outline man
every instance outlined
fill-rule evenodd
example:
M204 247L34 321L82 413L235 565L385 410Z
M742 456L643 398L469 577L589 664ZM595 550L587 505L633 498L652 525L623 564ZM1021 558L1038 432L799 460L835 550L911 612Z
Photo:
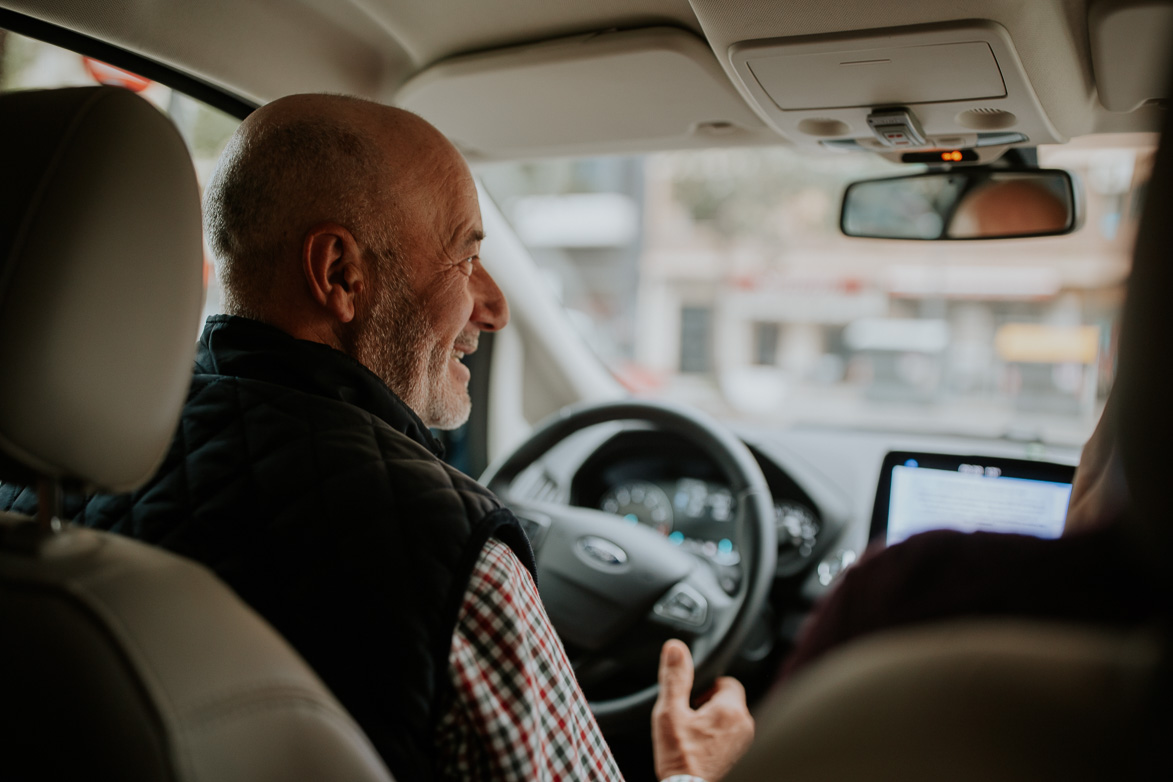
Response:
M469 417L468 370L459 359L477 349L479 334L506 326L508 303L477 257L483 234L475 185L463 157L437 130L410 113L351 98L304 94L280 99L249 116L231 140L205 196L206 228L225 293L227 315L210 318L199 343L193 382L173 446L155 478L135 494L92 497L74 520L156 543L209 565L300 651L362 725L398 779L620 779L533 586L533 556L516 520L487 489L442 462L428 427L455 428ZM688 774L715 782L745 750L754 730L739 683L723 678L699 710L689 706L693 670L686 645L671 641L664 647L652 735L659 778Z
M1127 511L1129 498L1115 434L1116 406L1110 398L1098 425L1085 446L1075 477L1063 536L1055 541L1013 534L939 531L920 534L890 548L871 549L812 614L781 674L784 680L826 653L856 638L896 627L965 616L1007 616L1119 626L1136 625L1158 614L1158 597L1119 520Z

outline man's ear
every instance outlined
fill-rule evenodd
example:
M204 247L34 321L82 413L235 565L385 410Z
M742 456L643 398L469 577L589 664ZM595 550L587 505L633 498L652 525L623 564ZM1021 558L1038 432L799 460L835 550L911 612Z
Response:
M322 223L311 227L304 236L302 248L302 268L312 298L330 314L333 319L340 323L348 323L354 318L356 310L356 300L367 283L361 252L357 242L348 229L336 223Z

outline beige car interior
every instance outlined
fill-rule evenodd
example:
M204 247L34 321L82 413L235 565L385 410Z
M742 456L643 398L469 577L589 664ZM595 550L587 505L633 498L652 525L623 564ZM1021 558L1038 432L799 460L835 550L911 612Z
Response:
M0 722L6 750L0 777L23 779L200 780L391 779L365 736L291 648L204 567L120 536L67 526L54 515L52 497L65 486L124 491L148 481L169 445L187 389L202 298L202 246L197 185L185 144L169 121L150 104L124 90L97 87L7 94L0 98L0 140L8 199L0 219L0 359L6 369L0 391L0 479L38 482L42 509L38 519L0 513L0 670L4 670Z
M1144 746L1156 716L1152 700L1163 647L1156 634L1118 635L1085 628L1018 621L968 620L879 634L834 652L787 688L758 721L756 743L726 781L773 780L1007 780L1096 780L1146 778L1139 772L1154 748Z
M10 161L27 198L5 220L4 302L27 307L6 307L0 335L0 351L13 371L3 388L5 477L36 476L46 488L68 481L123 489L147 480L170 436L192 351L189 333L198 312L200 250L194 181L182 142L154 108L122 91L85 88L0 98L4 150L21 150L22 162ZM44 778L109 771L121 779L283 779L288 778L387 779L386 772L357 727L291 649L200 566L120 537L61 525L47 513L40 519L4 517L0 558L0 617L8 639L0 648L0 665L10 674L4 712L5 736L38 757ZM1153 684L1164 651L1158 634L1114 636L1079 628L973 622L904 631L848 647L802 678L761 722L762 739L729 780L772 779L781 766L787 779L938 779L1094 779L1120 772L1120 747L1137 742L1151 725ZM111 264L122 267L130 296L93 298L107 305L89 312L71 281ZM87 357L89 384L60 383L57 370L39 359L60 352ZM1168 277L1152 238L1137 259L1137 274ZM153 208L154 234L126 244L127 219ZM61 722L82 726L71 754L52 753ZM135 395L120 436L108 429L126 395ZM1151 342L1137 337L1127 358L1140 363ZM1161 303L1133 296L1130 324L1146 320L1136 307ZM79 454L74 447L81 440L107 446ZM1138 525L1138 535L1167 535L1166 529ZM1152 206L1144 226L1165 225ZM1138 414L1123 425L1148 426ZM180 314L157 318L159 306ZM1159 165L1173 163L1167 147ZM127 352L142 360L126 367Z
M1158 130L1173 19L1169 4L1150 0L968 0L940 3L888 0L633 0L394 3L386 0L273 0L263 3L114 0L5 0L4 7L66 27L168 65L179 55L183 72L256 104L296 90L352 93L410 108L434 123L474 161L538 156L608 154L677 148L783 143L809 147L843 144L885 149L867 119L873 108L895 104L909 106L928 142L974 141L995 154L1004 135L1026 135L1030 144L1061 142L1090 133Z
M183 141L155 109L122 91L98 88L0 96L0 152L5 190L0 231L0 480L37 483L42 500L38 519L0 513L0 736L0 778L29 765L32 779L250 780L391 778L362 732L290 647L200 565L120 537L70 527L54 514L61 490L127 490L147 481L167 448L187 387L201 302L202 251L197 186ZM878 104L908 104L927 146L970 142L996 156L1020 133L1033 145L1098 133L1160 130L1173 23L1170 3L1048 0L958 0L950 3L690 0L604 0L565 4L539 0L468 4L454 15L450 3L314 0L266 3L2 0L9 8L128 49L256 104L296 90L355 93L421 112L475 160L748 144L853 145L894 154L869 118ZM756 745L728 780L1077 780L1143 777L1170 727L1167 628L1124 635L1044 624L967 622L892 633L849 646L813 667L760 716ZM1172 596L1173 496L1169 490L1169 318L1173 146L1167 133L1152 178L1131 280L1120 353L1121 439L1133 506L1129 523L1167 597ZM968 65L956 79L945 66L960 60Z
M402 2L387 0L103 0L0 0L1 7L140 55L254 106L291 92L327 91L358 95L418 111L456 141L471 162L755 145L793 145L817 154L852 145L895 156L880 140L892 126L868 124L875 108L896 100L912 112L894 120L920 129L927 143L967 141L986 135L976 153L988 159L1005 151L1007 137L1066 142L1092 134L1157 132L1173 19L1167 0L963 0L947 3L898 0L533 0ZM496 458L519 438L513 424L531 425L561 407L610 392L599 373L584 372L575 347L566 363L550 359L539 329L503 331L499 343L526 371L524 422L515 405L494 402L488 429ZM532 280L509 294L517 323L547 323ZM956 65L953 54L977 70L972 74ZM780 79L792 65L800 77ZM489 231L490 248L502 232Z

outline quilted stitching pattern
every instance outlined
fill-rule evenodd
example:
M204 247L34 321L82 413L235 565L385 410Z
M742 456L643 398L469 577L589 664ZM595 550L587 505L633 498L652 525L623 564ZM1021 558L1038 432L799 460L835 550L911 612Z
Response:
M92 496L75 520L154 543L207 564L295 646L360 722L398 778L423 779L431 775L432 730L447 692L446 663L457 612L477 552L492 535L511 545L532 571L532 555L517 522L484 487L439 460L425 445L404 433L415 433L419 421L371 374L340 353L298 341L251 321L222 318L211 320L202 340L189 397L169 454L154 480L133 494ZM8 500L28 504L30 492L10 491ZM257 345L256 376L249 376L252 345ZM362 407L337 397L367 401Z

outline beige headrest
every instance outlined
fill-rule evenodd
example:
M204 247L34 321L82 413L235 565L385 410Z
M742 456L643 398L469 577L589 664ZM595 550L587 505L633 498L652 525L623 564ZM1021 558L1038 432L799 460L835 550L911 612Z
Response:
M203 295L201 222L197 181L185 144L168 119L143 99L117 88L98 87L12 93L0 96L0 168L4 198L0 213L0 368L0 476L37 474L72 479L109 491L129 490L148 479L166 452L188 387Z

